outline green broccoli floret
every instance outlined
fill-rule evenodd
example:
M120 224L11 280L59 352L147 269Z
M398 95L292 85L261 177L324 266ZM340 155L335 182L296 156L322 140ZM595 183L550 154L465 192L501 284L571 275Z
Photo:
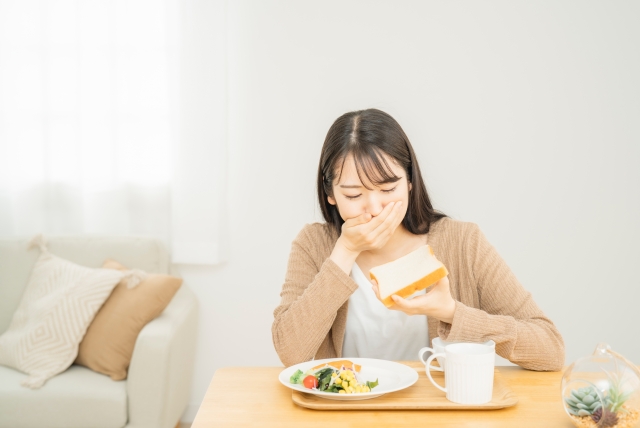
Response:
M304 373L300 370L297 370L290 378L290 383L293 384L302 384L303 382L304 377Z

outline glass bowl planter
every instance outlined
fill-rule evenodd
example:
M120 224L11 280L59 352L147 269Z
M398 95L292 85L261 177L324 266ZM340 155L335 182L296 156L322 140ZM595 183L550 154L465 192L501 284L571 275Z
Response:
M605 343L599 343L592 355L578 359L565 370L562 380L562 389L563 403L565 410L576 427L585 428L625 428L640 427L640 372L636 366L621 355L615 352Z

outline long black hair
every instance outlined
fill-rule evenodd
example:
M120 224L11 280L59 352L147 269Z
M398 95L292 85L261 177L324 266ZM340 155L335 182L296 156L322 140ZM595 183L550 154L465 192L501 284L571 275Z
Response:
M339 117L332 125L327 134L322 148L317 177L317 190L320 207L325 220L333 226L340 235L343 222L336 205L328 203L328 196L333 197L333 186L335 179L339 180L346 157L351 154L354 158L358 175L362 183L362 172L370 182L377 185L398 180L382 155L385 154L402 167L411 186L407 211L402 223L407 230L414 234L427 234L431 224L446 215L434 209L427 192L414 151L406 135L396 120L386 113L375 108L347 113Z

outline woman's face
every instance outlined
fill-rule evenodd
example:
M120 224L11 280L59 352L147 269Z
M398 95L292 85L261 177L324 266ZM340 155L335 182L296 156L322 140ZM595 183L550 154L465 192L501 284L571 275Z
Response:
M408 183L405 170L391 158L384 154L382 154L394 175L401 178L397 181L376 185L368 181L365 174L361 172L362 178L367 181L362 183L357 173L355 161L352 155L348 155L345 160L341 175L338 180L334 180L333 187L333 197L328 195L328 203L336 205L343 220L357 217L364 213L369 213L374 217L380 214L385 206L391 202L402 201L403 217L408 205L409 191L412 186Z

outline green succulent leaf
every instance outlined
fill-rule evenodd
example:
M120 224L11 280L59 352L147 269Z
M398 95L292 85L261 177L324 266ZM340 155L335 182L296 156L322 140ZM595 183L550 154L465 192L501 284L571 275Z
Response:
M615 413L620 410L625 402L629 399L631 392L623 393L623 387L626 382L621 381L620 375L617 373L606 371L610 386L605 396L606 406L611 412Z
M598 397L597 391L592 387L585 387L575 390L571 390L570 395L564 398L569 413L578 416L588 416L593 414L602 404Z
M571 392L571 396L572 394L578 402L582 402L581 401L584 396L584 393L582 393L576 390L572 390Z
M571 397L566 397L565 400L568 405L573 406L577 405L578 401L575 399Z

